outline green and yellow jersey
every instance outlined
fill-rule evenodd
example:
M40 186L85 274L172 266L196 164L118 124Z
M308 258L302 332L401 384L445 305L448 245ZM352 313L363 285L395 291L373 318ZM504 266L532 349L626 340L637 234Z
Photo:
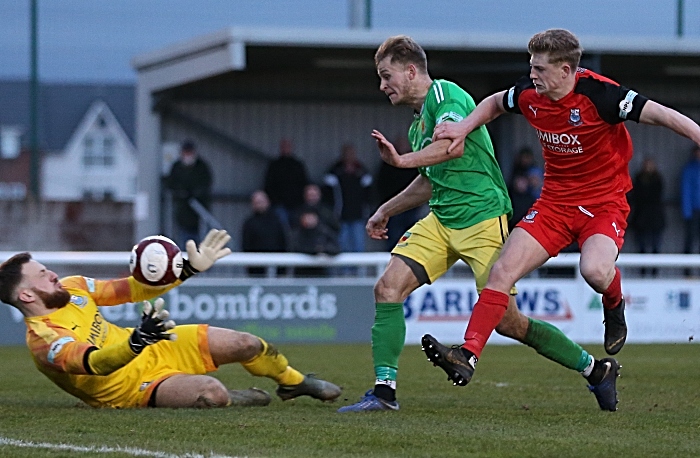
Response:
M483 221L506 214L509 219L513 211L505 183L494 153L493 146L485 125L467 135L464 147L464 155L436 165L419 168L419 172L431 182L432 196L429 202L429 206L442 225L451 229L461 229L472 226ZM446 121L459 122L475 109L475 103L471 96L454 83L444 80L434 80L428 92L420 113L415 115L415 119L409 129L409 138L413 151L419 151L431 143L435 126Z

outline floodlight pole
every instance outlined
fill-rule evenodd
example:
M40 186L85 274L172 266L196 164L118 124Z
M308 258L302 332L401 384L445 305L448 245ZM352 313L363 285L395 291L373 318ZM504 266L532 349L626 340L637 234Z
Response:
M30 5L30 79L30 89L29 93L30 103L30 192L35 201L40 201L39 182L39 157L38 132L38 26L38 9L37 0L31 0Z
M364 28L367 29L371 29L372 4L372 0L365 0L365 15ZM681 1L683 0L678 0Z
M683 26L684 4L684 0L677 0L677 27L676 34L679 39L683 36Z

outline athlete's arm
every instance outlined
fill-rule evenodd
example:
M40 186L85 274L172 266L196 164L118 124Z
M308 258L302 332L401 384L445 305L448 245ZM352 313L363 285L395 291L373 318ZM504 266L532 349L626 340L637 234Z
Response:
M387 140L382 133L374 129L371 135L376 140L382 160L388 164L398 168L413 168L429 166L438 164L454 158L461 157L464 153L463 149L448 153L447 148L449 141L445 140L431 143L421 150L400 155L391 142Z
M427 202L430 198L432 194L432 189L429 180L422 175L418 175L407 187L398 194L380 206L377 210L368 220L366 227L367 233L371 238L379 240L388 238L386 226L390 217L394 216L408 210L419 206Z
M174 340L174 336L166 331L174 327L175 323L168 319L168 312L163 309L164 301L159 298L153 307L148 302L144 302L144 309L141 322L127 339L102 348L97 347L89 343L79 341L73 331L48 323L43 323L37 328L30 329L29 347L36 359L43 365L55 371L81 375L108 375L126 365L139 355L146 346L154 344L162 340Z
M138 355L130 349L129 339L99 349L90 343L79 341L77 336L71 331L48 322L35 327L30 327L27 343L36 361L42 365L56 372L80 375L106 375L122 367Z
M457 123L451 123L445 122L440 124L435 127L433 135L433 139L436 144L438 140L447 139L451 141L447 150L451 155L453 151L463 151L463 143L468 134L479 127L490 122L506 112L503 101L506 90L493 94L482 100L470 114L463 120Z
M109 306L152 299L160 296L179 285L188 278L200 272L208 270L218 260L232 252L226 245L231 238L225 230L211 229L202 242L197 246L194 241L188 241L186 246L188 257L184 262L184 266L179 279L169 285L161 286L150 286L139 282L132 276L120 279L106 280L100 280L79 276L67 277L61 280L61 284L66 288L74 288L87 292L98 306Z
M642 108L639 121L645 124L661 126L667 127L677 133L690 139L700 146L700 126L686 116L675 110L650 100Z

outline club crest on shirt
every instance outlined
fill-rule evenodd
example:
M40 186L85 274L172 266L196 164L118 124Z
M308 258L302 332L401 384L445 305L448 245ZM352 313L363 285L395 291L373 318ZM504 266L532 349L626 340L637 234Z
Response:
M83 297L84 296L71 295L70 302L71 303L79 307L79 308L83 308L87 303L87 298Z
M527 215L522 218L522 221L526 223L534 223L534 219L538 213L538 211L536 210L531 210Z
M580 108L572 108L570 111L569 123L574 126L578 126L582 124L583 122L581 118L580 112Z
M398 241L396 246L399 247L403 247L407 245L407 241L408 239L412 234L412 233L408 231L404 233L404 234Z

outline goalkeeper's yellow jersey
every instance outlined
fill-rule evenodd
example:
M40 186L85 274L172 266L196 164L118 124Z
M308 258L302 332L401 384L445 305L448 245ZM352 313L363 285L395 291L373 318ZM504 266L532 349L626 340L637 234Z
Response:
M139 357L109 375L90 375L87 360L88 350L94 347L100 348L125 341L129 337L134 328L123 328L108 322L99 311L98 306L110 306L151 299L158 296L179 285L180 280L168 286L152 287L139 283L132 277L113 280L100 280L79 276L71 276L59 281L71 295L70 301L66 306L46 315L25 318L27 329L26 341L38 369L61 388L92 406L120 406L112 402L123 394L124 390L140 383L140 370Z

